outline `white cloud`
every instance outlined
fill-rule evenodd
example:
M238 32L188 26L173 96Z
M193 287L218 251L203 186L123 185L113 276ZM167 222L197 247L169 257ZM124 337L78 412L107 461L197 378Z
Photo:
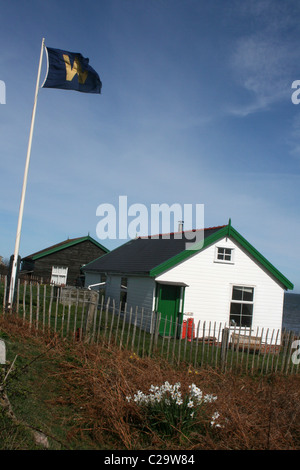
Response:
M274 104L284 100L290 101L291 93L290 89L292 81L298 78L297 73L300 56L296 43L299 32L298 20L299 8L296 3L288 4L281 2L265 0L267 1L250 1L244 4L238 3L237 10L244 21L246 17L249 25L255 24L255 29L251 28L251 32L241 35L237 40L230 59L234 79L245 92L245 101L229 109L234 114L244 116L262 110L268 109Z
M236 79L243 88L248 92L249 102L245 104L231 108L232 114L246 115L267 108L277 102L285 99L289 102L291 94L290 89L291 84L290 79L290 74L291 70L294 66L298 53L290 50L290 45L279 42L273 37L265 37L259 33L250 37L240 39L232 58L232 65Z

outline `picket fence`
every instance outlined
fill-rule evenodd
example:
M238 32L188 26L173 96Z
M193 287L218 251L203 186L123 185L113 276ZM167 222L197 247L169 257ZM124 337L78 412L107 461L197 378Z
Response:
M128 349L134 357L161 356L176 366L187 364L192 368L207 367L219 368L223 371L237 371L251 374L282 373L286 374L299 373L300 341L293 331L270 330L258 329L255 334L246 334L239 328L233 328L225 323L199 321L195 323L191 320L182 322L162 320L159 312L147 311L142 308L117 305L113 299L99 298L99 294L93 291L28 282L18 282L13 310L6 310L5 295L7 287L7 278L0 275L0 299L3 315L16 315L30 328L47 333L68 337L74 341L83 341L87 343L98 343Z

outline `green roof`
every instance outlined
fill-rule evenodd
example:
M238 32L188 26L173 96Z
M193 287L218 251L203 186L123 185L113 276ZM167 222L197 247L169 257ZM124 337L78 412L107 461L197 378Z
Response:
M29 258L33 260L36 260L56 252L67 248L85 241L90 241L105 252L107 253L110 251L91 237L89 235L87 236L72 239L68 239L62 242L49 247L45 249L32 254L27 256L22 259L27 259Z
M293 290L294 286L290 281L261 254L241 235L231 226L231 222L229 219L229 224L206 238L204 240L198 248L196 243L194 249L189 249L183 251L157 266L150 271L150 276L155 277L172 268L181 262L206 248L217 241L227 236L234 239L244 248L279 281L283 284L286 289Z

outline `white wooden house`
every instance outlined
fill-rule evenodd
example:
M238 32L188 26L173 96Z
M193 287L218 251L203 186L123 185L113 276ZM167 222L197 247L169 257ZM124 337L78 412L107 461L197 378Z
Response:
M240 328L246 333L255 334L258 327L263 331L280 330L282 326L283 303L285 290L293 289L293 284L282 274L243 237L232 227L230 220L228 225L203 229L203 243L195 243L194 249L186 249L186 242L190 242L191 232L184 232L155 237L140 237L130 241L84 267L86 286L100 284L106 296L115 299L116 305L123 301L134 308L138 306L150 311L160 311L162 319L160 333L163 334L164 319L181 322L187 318L193 318L195 322L215 322L235 328Z

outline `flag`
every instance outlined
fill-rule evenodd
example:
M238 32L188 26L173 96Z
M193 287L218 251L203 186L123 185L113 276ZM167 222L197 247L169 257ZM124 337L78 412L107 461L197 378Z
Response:
M55 88L73 90L88 93L101 93L102 84L97 73L89 64L89 59L84 57L79 53L75 53L46 47L48 62L47 76L42 86L44 88Z

